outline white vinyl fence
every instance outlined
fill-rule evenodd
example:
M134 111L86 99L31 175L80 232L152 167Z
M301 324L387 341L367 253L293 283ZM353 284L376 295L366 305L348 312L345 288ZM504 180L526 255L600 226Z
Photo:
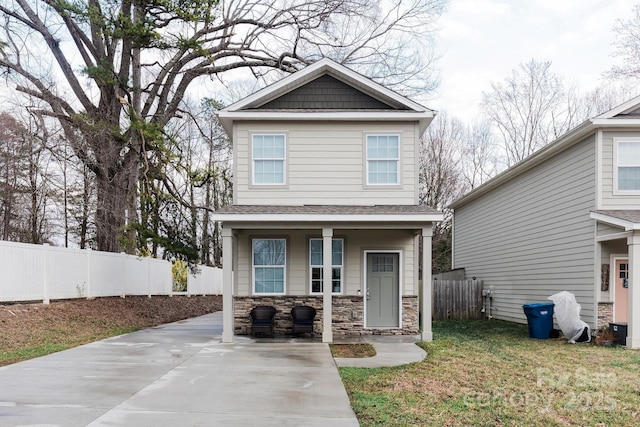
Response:
M141 258L132 255L66 248L0 241L0 302L34 301L41 300L46 303L53 299L87 298L111 296L144 295L174 295L171 262L150 258ZM221 269L198 265L199 272L196 276L188 274L187 295L222 295L222 273Z

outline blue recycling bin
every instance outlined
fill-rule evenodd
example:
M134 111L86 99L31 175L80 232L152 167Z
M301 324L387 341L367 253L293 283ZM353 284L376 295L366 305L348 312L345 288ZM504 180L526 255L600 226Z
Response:
M529 338L546 339L550 338L553 328L553 323L554 303L550 302L548 303L532 303L523 305L523 309L527 319L528 324Z

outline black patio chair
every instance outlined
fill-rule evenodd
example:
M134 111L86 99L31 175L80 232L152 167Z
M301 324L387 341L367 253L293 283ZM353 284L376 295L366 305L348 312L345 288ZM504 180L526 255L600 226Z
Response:
M309 333L313 336L314 334L313 329L314 321L316 314L316 309L312 307L308 306L295 306L291 311L291 315L293 319L293 335L304 333Z
M253 308L250 313L251 323L251 335L254 335L258 333L267 334L275 337L274 326L274 320L276 312L276 308L274 306L266 305L261 305Z

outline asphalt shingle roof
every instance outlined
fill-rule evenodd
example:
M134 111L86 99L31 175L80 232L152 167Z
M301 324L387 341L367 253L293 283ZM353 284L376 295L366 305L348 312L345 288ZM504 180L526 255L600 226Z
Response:
M593 212L600 214L608 216L630 222L635 223L640 223L640 210L597 210Z

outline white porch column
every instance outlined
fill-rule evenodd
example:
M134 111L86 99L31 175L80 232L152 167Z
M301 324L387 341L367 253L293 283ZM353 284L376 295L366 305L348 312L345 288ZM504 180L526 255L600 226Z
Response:
M627 241L628 245L629 266L628 291L628 323L626 347L636 349L640 348L640 231L633 231L632 236L628 237Z
M332 324L332 246L333 228L322 228L323 244L323 328L322 341L325 343L333 343Z
M223 248L222 260L223 262L223 324L222 343L233 343L234 329L233 285L233 229L224 227L222 228Z
M420 326L421 332L421 340L429 342L433 341L432 324L432 238L432 225L422 229L422 241L423 245L422 262L422 283L420 309L421 313L421 322Z

